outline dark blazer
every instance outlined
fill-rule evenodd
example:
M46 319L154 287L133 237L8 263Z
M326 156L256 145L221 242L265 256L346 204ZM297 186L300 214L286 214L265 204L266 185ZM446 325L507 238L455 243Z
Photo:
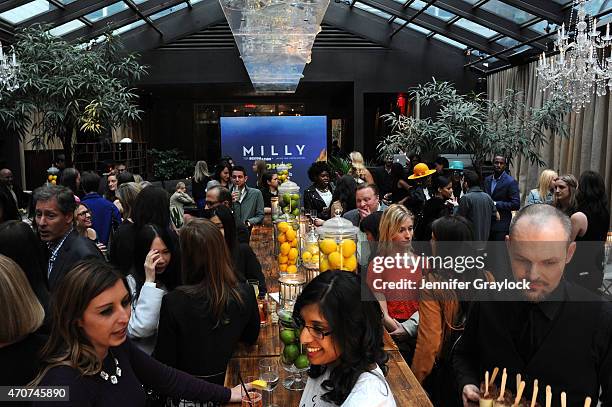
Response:
M496 204L496 208L500 215L500 221L493 220L491 227L491 231L503 231L508 232L512 216L511 212L520 208L520 198L518 182L505 171L500 177L496 185L495 190L491 194L491 188L493 177L493 175L486 177L484 185L485 191L493 200Z
M325 203L321 197L316 190L314 184L313 184L305 190L303 195L304 203L304 207L307 211L313 209L317 211L317 217L321 219L326 220L333 215L329 213L331 202L329 208ZM329 183L329 191L333 194L335 187L333 183ZM325 211L323 210L328 209Z
M62 245L59 251L50 274L47 277L47 284L50 292L53 292L65 274L71 270L78 261L90 258L104 259L103 255L94 243L90 240L81 236L74 229L68 236Z
M17 204L14 199L7 186L0 186L0 222L11 220L20 220L21 218L19 214Z

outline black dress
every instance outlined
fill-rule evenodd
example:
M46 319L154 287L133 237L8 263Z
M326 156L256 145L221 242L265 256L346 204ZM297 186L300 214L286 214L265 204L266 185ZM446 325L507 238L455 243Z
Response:
M415 231L415 240L427 242L430 241L432 233L432 223L437 219L452 213L452 208L449 208L444 199L434 196L425 202L422 213L423 213L422 219Z
M265 276L263 274L261 264L251 247L246 243L240 243L238 242L232 256L233 263L235 272L237 273L239 280L245 282L250 279L258 280L259 284L259 290L261 296L267 292Z
M239 341L254 344L257 340L260 328L259 313L253 289L247 283L240 283L238 288L244 304L231 301L221 321L216 321L211 314L207 298L193 296L179 290L172 291L163 298L160 314L157 342L153 356L161 362L194 375L203 376L212 383L223 384L228 363Z
M46 342L47 338L36 333L32 333L20 341L4 347L0 347L0 359L2 366L0 370L0 386L24 386L35 378L40 369L40 360L39 353Z

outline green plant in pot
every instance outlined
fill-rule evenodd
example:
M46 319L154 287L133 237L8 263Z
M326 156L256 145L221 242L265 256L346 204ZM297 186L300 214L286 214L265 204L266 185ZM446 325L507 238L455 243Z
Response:
M552 134L558 134L567 138L568 133L564 119L566 114L570 112L571 106L566 100L555 98L547 100L540 109L525 105L523 94L510 89L506 90L504 97L499 101L486 100L482 94L460 95L452 83L432 80L409 91L410 97L417 98L425 106L432 105L438 108L435 116L422 119L403 116L393 113L382 116L390 129L390 133L378 144L377 149L380 155L414 152L420 154L430 154L435 155L441 152L466 151L471 153L474 167L479 168L496 153L501 153L510 158L520 156L526 157L532 164L545 165L540 153L540 148L548 142Z

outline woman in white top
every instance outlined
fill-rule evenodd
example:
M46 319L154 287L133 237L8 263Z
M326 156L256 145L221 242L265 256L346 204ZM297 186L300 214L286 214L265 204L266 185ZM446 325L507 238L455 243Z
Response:
M135 344L146 353L151 354L155 346L162 298L169 291L177 286L180 274L178 266L180 262L178 254L178 246L168 231L152 224L147 224L136 234L134 250L134 262L131 273L126 277L132 298L132 311L128 326L128 334Z
M299 407L329 407L333 406L356 407L395 407L396 403L384 376L388 370L386 365L388 357L383 348L382 312L378 303L374 301L362 301L359 277L354 273L342 271L329 271L319 275L308 284L298 298L294 308L294 317L299 326L303 327L299 340L306 350L311 365L308 373L309 377L300 402Z

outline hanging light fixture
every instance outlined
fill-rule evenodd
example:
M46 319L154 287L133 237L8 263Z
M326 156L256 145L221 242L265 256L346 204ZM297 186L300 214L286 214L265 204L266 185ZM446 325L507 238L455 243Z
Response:
M294 93L301 79L305 65L311 61L311 50L316 36L321 30L320 25L329 4L329 0L219 0L233 34L242 59L256 92Z
M560 96L570 101L575 112L579 112L585 105L589 103L594 92L599 96L603 96L608 92L608 88L612 89L612 73L610 65L612 59L608 56L612 42L609 23L606 28L606 36L601 36L596 27L598 22L589 16L586 11L588 0L573 0L570 22L567 32L564 23L557 32L557 36L554 44L555 50L558 54L551 57L546 57L545 53L541 54L537 67L537 75L544 83L544 90L551 89L554 96Z
M0 43L0 89L2 90L6 89L7 91L11 92L19 88L19 84L17 79L17 75L19 71L19 65L13 48L11 56L9 53L4 53L1 41Z

